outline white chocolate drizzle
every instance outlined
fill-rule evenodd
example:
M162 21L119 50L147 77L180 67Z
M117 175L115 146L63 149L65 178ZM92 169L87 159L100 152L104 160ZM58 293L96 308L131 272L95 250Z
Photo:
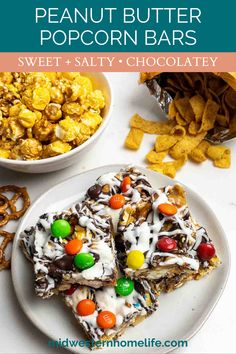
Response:
M120 296L115 293L115 287L109 286L95 291L87 287L79 288L70 296L65 296L66 303L72 310L75 316L86 330L92 334L94 340L99 340L102 335L110 336L118 332L123 324L139 315L144 316L152 312L157 308L158 304L156 297L153 293L148 283L145 281L140 284L146 294L141 295L136 289L128 296ZM111 329L102 329L98 327L96 319L100 311L111 311L116 317L116 325ZM92 299L96 305L96 310L92 315L84 316L79 316L77 312L77 306L80 301L85 299ZM146 296L148 293L148 299Z
M124 227L120 222L118 229L126 246L127 254L133 250L139 250L145 254L145 261L143 265L140 269L144 269L150 266L158 266L162 267L172 265L184 266L196 271L199 269L200 263L196 256L196 250L202 239L202 235L207 232L198 230L196 225L192 221L189 216L186 221L184 217L189 211L186 205L178 209L177 213L172 216L165 216L158 211L158 206L163 203L167 203L171 204L168 198L168 194L172 187L168 185L166 188L155 191L155 199L152 203L152 209L149 213L145 221L138 220ZM157 241L164 236L174 238L177 242L179 237L184 239L184 244L183 249L177 250L172 253L166 253L157 250ZM172 223L172 227L168 232L165 228L165 224ZM130 203L129 208L136 207L137 206ZM125 208L123 212L125 213Z

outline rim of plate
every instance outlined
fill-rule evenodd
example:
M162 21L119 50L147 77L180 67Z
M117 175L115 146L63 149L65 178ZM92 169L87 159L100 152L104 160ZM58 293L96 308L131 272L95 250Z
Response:
M17 266L14 261L14 256L17 251L18 244L19 231L24 220L35 206L50 192L59 187L68 181L78 176L85 175L91 171L102 170L106 173L106 169L113 167L116 169L121 169L119 168L130 166L130 164L115 164L103 165L71 176L56 184L51 188L45 191L41 196L36 199L27 211L23 217L17 229L12 248L12 259L11 272L14 290L21 307L29 320L47 337L52 339L57 340L57 338L52 336L47 333L45 329L41 324L41 322L34 318L34 321L28 312L27 308L18 293L18 289L17 282L15 276L15 270ZM182 339L188 341L197 334L206 322L210 316L215 307L219 301L224 291L227 284L231 268L231 255L228 240L223 228L217 217L215 213L212 209L207 203L203 197L183 183L179 182L178 180L169 178L168 176L164 176L165 179L171 184L175 183L179 183L188 191L193 195L194 199L196 198L200 200L205 206L212 217L217 221L219 229L224 236L225 246L226 251L228 256L228 265L226 270L226 274L224 278L218 295L213 304L209 308L206 314L199 317L200 321L199 325L191 332L186 334ZM158 175L162 177L163 175L157 172L147 170L146 168L135 164L131 165L134 166L141 170L145 171L152 174ZM165 348L166 350L162 351L161 354L166 354L171 352L177 348ZM75 353L74 349L67 347L63 349L65 349L71 352ZM78 347L76 353L84 353Z

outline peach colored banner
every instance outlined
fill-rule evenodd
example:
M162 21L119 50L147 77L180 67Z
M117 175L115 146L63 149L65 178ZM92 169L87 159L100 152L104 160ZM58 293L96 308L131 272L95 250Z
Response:
M88 71L92 72L107 71L115 72L150 71L212 71L226 71L224 72L236 71L236 53L175 53L29 53L0 53L1 71L77 71L84 72Z

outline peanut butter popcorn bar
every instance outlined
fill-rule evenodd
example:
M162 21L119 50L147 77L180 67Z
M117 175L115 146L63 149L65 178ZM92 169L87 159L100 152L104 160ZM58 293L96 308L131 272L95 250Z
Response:
M130 326L134 326L154 312L158 306L158 300L150 285L147 281L135 281L125 278L119 278L116 287L110 286L97 290L87 287L73 287L65 292L64 300L66 304L72 311L76 319L84 331L86 335L91 341L96 349L96 341L105 341L115 339L122 335L125 330Z
M21 245L27 257L32 261L34 266L35 286L35 290L37 295L43 298L48 298L70 287L71 284L87 285L97 288L107 285L115 284L117 276L116 253L113 239L114 235L110 216L100 216L93 213L85 201L76 205L72 211L67 211L60 213L47 213L41 216L36 226L26 229L21 236Z
M130 277L136 279L146 279L154 281L158 281L157 286L158 289L167 291L178 287L184 284L187 280L200 278L209 272L219 264L219 259L216 255L215 249L205 229L196 223L193 219L188 208L183 188L179 185L165 187L158 190L153 194L151 203L146 203L141 210L136 203L128 203L123 210L118 227L118 234L119 244L123 243L123 254L124 252L123 265L125 274Z
M90 341L92 350L104 346L101 342L115 339L122 335L129 326L134 326L154 312L158 307L158 297L161 292L169 292L181 286L190 280L199 279L212 271L220 262L213 244L206 230L194 220L188 207L184 190L180 185L168 186L157 190L153 189L146 176L135 167L127 167L117 171L100 176L84 195L83 199L66 211L41 215L36 225L24 231L21 237L21 246L28 259L33 262L36 294L44 299L59 293Z
M102 112L105 105L105 98L102 92L93 88L93 83L89 78L78 73L67 72L63 73L57 72L42 72L28 73L2 72L0 75L0 158L23 160L37 160L56 156L67 152L80 145L90 138L96 131L102 122Z
M145 174L134 167L129 166L122 169L118 172L111 172L103 175L98 178L93 186L89 188L86 194L86 201L90 204L92 209L99 214L111 215L114 228L116 230L121 211L125 204L130 202L135 203L139 203L139 207L141 205L151 198L153 190Z

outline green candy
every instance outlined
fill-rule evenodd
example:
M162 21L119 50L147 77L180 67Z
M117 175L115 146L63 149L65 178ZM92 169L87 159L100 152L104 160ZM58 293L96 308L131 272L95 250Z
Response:
M74 263L77 269L84 270L92 267L94 264L95 263L93 255L89 253L78 253L74 258Z
M54 237L59 238L64 238L68 237L71 233L71 226L69 222L63 219L59 219L55 221L51 224L51 232Z
M134 283L131 279L124 277L117 279L117 284L115 288L116 293L122 296L127 296L131 294L133 292L134 288Z

